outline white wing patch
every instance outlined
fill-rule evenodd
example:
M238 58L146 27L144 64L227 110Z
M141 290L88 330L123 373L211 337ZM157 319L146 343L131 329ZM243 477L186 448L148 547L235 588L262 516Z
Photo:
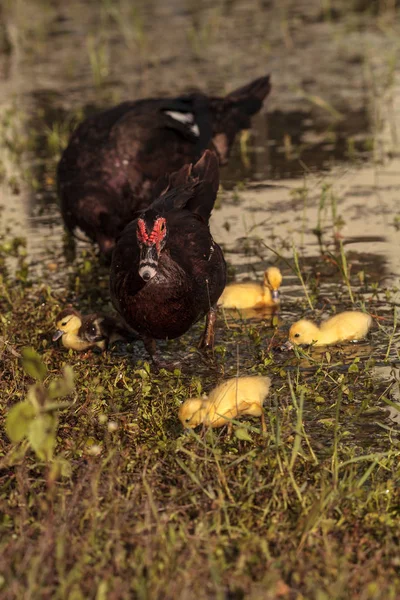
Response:
M189 126L190 131L197 137L201 134L198 126L194 120L194 116L192 113L175 111L165 111L165 114L169 115L171 118Z

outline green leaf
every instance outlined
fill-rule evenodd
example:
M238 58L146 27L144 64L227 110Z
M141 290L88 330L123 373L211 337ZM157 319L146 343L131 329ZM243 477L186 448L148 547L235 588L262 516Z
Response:
M7 435L12 442L20 442L28 433L29 428L35 416L35 410L29 401L23 401L13 406L8 412L5 425Z
M359 368L358 368L357 364L353 363L354 364L351 364L348 370L349 373L357 373L359 372Z
M61 457L56 457L52 463L51 468L49 474L49 478L52 482L58 480L60 476L68 478L72 475L72 468L70 463L65 458Z
M57 417L53 414L46 413L38 415L32 422L29 428L28 434L28 438L33 450L34 450L39 459L44 460L51 460L53 455L54 450L56 443Z
M235 430L235 437L240 440L246 441L250 441L251 443L252 439L251 436L249 434L248 430L245 428L239 428Z
M48 388L48 392L49 398L53 399L62 397L68 395L74 391L74 375L72 367L67 365L64 369L64 374L63 378L52 380Z
M32 348L24 348L22 351L22 362L25 372L31 376L35 379L41 382L46 378L47 374L47 369L42 360L39 354Z
M47 391L42 384L37 383L32 385L28 388L27 397L27 401L35 408L35 413L39 413L41 409L45 404L47 400Z

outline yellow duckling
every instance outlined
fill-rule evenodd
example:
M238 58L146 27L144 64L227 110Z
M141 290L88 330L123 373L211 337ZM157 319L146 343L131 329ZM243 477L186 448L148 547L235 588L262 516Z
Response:
M263 403L269 391L271 381L269 377L260 376L240 377L227 380L215 388L207 398L190 398L183 403L179 411L179 418L184 428L194 428L201 424L213 427L220 427L227 424L230 431L232 427L230 419L234 419L241 415L250 415L260 417L262 430L266 432L266 425L263 410Z
M62 343L66 348L78 351L84 351L97 346L102 351L107 349L110 343L119 340L129 341L137 339L135 335L127 330L112 317L103 315L96 313L89 315L83 316L77 311L72 308L68 308L59 313L56 319L56 324L57 330L52 339L55 341L61 338Z
M280 271L277 267L270 267L265 271L263 284L252 282L233 283L226 286L224 291L217 304L227 309L238 309L272 307L279 304L279 289L282 282L282 275Z
M297 345L305 344L306 345L312 344L319 346L333 344L343 341L356 341L365 337L370 329L372 323L372 319L370 315L357 311L346 311L336 315L321 323L319 327L310 321L306 320L300 320L292 325L289 331L289 341Z

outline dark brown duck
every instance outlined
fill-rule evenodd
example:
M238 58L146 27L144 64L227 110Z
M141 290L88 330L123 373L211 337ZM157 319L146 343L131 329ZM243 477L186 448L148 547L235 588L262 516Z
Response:
M98 245L103 254L111 253L116 239L126 225L151 203L154 197L153 188L159 177L178 170L185 164L195 162L207 147L216 150L221 165L226 162L235 137L239 131L250 127L250 117L258 112L270 90L269 76L264 76L222 98L196 93L169 99L147 99L134 102L126 102L87 119L74 131L59 163L57 175L62 214L66 228L72 232L79 227Z
M206 327L202 342L203 346L213 346L215 314L215 306L226 284L226 267L221 248L214 242L209 229L209 220L218 189L219 181L218 160L214 152L207 150L197 164L184 166L180 171L170 176L168 185L159 198L154 201L148 209L126 227L116 244L111 265L110 284L111 295L114 306L129 326L141 335L150 354L156 360L154 339L170 339L180 337L198 320L207 315Z

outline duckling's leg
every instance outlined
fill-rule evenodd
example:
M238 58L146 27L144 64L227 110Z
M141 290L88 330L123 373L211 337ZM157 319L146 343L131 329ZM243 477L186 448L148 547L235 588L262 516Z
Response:
M206 316L206 322L204 331L199 343L199 348L207 350L208 349L213 349L214 345L214 335L215 325L217 314L217 310L215 306L210 308L210 309Z

